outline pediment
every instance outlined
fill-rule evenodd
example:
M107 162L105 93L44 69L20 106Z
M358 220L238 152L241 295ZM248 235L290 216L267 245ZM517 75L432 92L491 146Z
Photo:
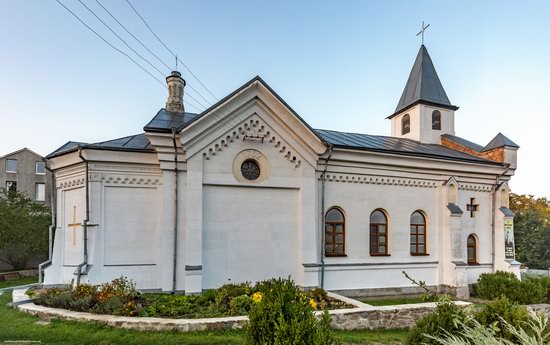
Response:
M454 185L459 189L461 188L461 186L458 182L454 176L452 176L441 185L445 186Z
M224 148L238 140L258 140L275 147L291 162L299 165L303 160L315 165L319 155L323 154L328 147L303 120L296 114L260 79L254 79L237 92L227 97L204 114L180 132L180 141L188 159L199 154L206 159L211 159Z
M505 190L509 192L510 190L508 183L505 181L503 182L502 182L496 187L496 191L498 191Z

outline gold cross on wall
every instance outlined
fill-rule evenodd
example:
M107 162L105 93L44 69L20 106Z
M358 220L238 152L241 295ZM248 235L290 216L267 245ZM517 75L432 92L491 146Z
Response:
M73 243L71 244L76 245L75 228L81 226L81 224L80 223L76 223L76 206L73 206L73 221L70 225L69 223L67 227L72 228L73 232L73 237L72 235Z

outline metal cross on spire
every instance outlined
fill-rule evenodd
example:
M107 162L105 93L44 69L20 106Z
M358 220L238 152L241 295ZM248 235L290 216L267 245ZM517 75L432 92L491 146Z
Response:
M429 26L431 25L429 24L425 26L424 23L424 21L422 21L422 27L420 32L418 32L416 36L417 36L421 35L422 39L422 45L424 45L424 33Z

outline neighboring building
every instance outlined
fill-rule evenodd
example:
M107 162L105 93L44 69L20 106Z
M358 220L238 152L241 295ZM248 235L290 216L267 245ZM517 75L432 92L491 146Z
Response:
M34 200L43 202L50 207L51 201L51 173L47 170L43 157L27 148L24 148L0 157L0 188L10 189L25 193Z
M200 114L184 112L183 97L184 81L177 71L168 76L169 101L144 128L144 133L93 144L69 142L48 156L56 175L57 224L52 265L46 269L45 282L53 284L79 279L97 284L124 275L136 280L140 289L175 290L194 293L230 282L256 281L272 277L292 277L299 285L307 288L320 286L352 295L402 293L415 289L401 271L442 290L462 296L481 273L503 270L519 273L519 264L514 258L513 235L513 213L508 209L509 181L516 168L517 145L500 134L485 147L456 136L454 123L456 107L449 101L425 47L422 45L396 110L391 116L391 137L313 129L258 76ZM344 122L346 114L336 114Z

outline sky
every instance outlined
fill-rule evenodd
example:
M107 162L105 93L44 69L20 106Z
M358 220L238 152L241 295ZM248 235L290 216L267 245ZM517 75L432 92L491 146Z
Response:
M456 112L455 134L484 146L500 131L519 145L518 168L510 184L513 192L550 197L548 139L550 127L550 38L550 2L546 1L295 1L251 1L231 0L160 1L129 0L160 38L219 100L258 74L299 114L314 128L383 135L390 135L390 121L384 119L394 111L421 43L416 35L423 21L430 24L425 36L425 43L450 101L461 108ZM142 128L166 102L167 88L97 37L54 0L0 0L0 156L25 146L45 156L68 141L97 142L142 132ZM77 0L60 0L86 23L119 49L125 52L162 82L170 70L148 52L119 26L95 0L81 0L141 55L162 72L157 71L132 52ZM99 0L126 28L171 68L175 67L174 57L151 33L125 0ZM188 83L186 98L201 110L215 100L180 63L179 68ZM189 94L202 104L192 101ZM200 97L190 87L199 91Z

